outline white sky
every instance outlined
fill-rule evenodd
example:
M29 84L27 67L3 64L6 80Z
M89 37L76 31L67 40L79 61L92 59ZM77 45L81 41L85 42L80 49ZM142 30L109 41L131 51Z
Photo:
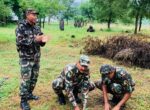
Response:
M83 1L83 2L87 0L76 0L74 1L77 2L82 2Z

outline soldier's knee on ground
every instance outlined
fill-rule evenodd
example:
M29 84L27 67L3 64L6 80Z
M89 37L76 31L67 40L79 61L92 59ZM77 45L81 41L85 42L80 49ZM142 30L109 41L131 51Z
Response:
M52 83L52 88L55 89L58 87L58 82L56 78Z
M60 78L55 79L52 83L52 87L55 92L56 93L57 93L61 91L62 91L63 87L63 80Z

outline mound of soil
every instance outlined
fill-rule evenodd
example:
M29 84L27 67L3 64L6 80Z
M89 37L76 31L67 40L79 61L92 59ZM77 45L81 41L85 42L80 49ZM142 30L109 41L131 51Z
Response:
M104 57L113 59L114 60L122 61L123 63L138 66L144 68L150 68L150 43L141 39L133 37L121 36L115 36L111 38L106 40L105 42L101 40L98 38L91 37L85 40L84 53L92 55L100 55Z

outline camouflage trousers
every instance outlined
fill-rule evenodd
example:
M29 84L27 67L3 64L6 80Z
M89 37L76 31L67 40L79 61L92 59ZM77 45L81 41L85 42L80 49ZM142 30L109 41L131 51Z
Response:
M32 93L35 87L39 73L39 69L40 67L39 62L35 62L34 60L28 60L20 59L21 73L21 79L20 92L20 96L22 97L26 97L31 93Z
M65 91L65 84L64 80L60 77L59 77L53 81L52 86L52 87L54 91L57 95L61 94L63 91L64 89ZM81 83L73 86L73 92L76 93L81 93L83 89L86 90L84 89L88 89L88 91L91 91L95 89L95 85L91 80L90 82L84 83L84 85Z

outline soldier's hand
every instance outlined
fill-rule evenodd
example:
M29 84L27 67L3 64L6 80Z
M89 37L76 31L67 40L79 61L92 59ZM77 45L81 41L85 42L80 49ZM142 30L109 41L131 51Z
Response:
M37 37L36 35L35 41L37 42L41 42L46 43L48 40L48 36L44 35L38 35Z
M39 35L35 37L35 41L37 42L41 42L43 37L43 35Z
M111 110L120 110L120 106L117 106L117 105Z
M45 36L45 34L42 38L42 42L45 43L48 41L48 36Z
M104 108L104 110L111 110L111 107L109 103L105 103Z
M77 106L75 106L74 110L79 110L81 109Z

